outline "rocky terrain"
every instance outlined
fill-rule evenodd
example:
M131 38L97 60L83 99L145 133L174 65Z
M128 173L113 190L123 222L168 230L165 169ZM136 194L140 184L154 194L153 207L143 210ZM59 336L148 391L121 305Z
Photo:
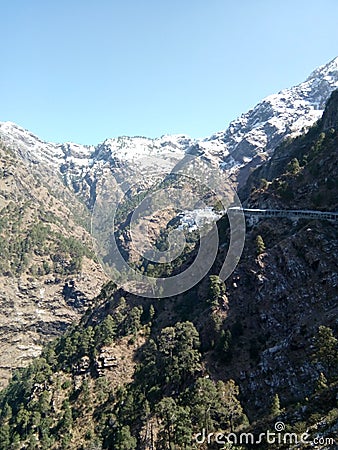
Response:
M311 209L337 212L338 95L333 91L323 115L325 101L337 84L337 59L314 72L305 83L268 98L230 125L228 130L198 143L185 136L168 136L153 140L142 138L124 138L110 139L96 147L46 143L14 124L2 123L0 127L0 225L1 381L4 386L12 372L13 378L8 387L0 393L0 449L133 449L191 448L191 437L202 428L231 431L266 429L281 419L289 428L337 438L337 307L338 289L337 266L337 224L326 221L302 219L296 220L268 218L248 221L245 248L237 268L225 284L217 277L229 244L229 224L226 215L218 221L220 245L215 263L206 277L189 291L168 299L148 299L125 292L107 279L95 255L90 234L90 214L101 184L109 172L122 185L127 180L132 193L142 193L155 179L163 177L185 153L197 154L229 171L240 186L241 201L247 208ZM167 264L165 268L143 267L159 276L175 273L176 266ZM120 226L125 229L134 198L130 195L129 202L120 217ZM188 265L198 252L191 245L182 265ZM162 221L156 216L151 231L156 236Z
M306 431L312 440L297 448L313 448L314 438L331 439L317 448L334 449L337 436L337 385L338 375L337 302L338 294L337 259L337 224L323 220L266 218L247 222L246 242L242 257L234 273L224 284L217 275L226 253L229 240L229 224L226 215L218 223L220 245L216 261L207 276L189 291L168 299L150 299L128 294L111 282L106 285L84 313L78 325L74 324L56 340L44 347L41 358L37 358L27 369L15 372L13 380L0 396L2 410L1 419L0 447L70 449L110 448L119 449L196 448L192 437L203 428L232 432L249 431L256 433L273 428L276 421L286 424L286 430L298 434ZM322 118L306 133L282 143L265 163L252 172L240 193L244 205L250 208L313 209L335 212L337 205L338 94L333 92ZM27 262L22 258L3 270L21 270L22 264L30 274L32 262L37 266L35 278L47 281L38 269L48 255L58 254L54 236L49 231L48 253L34 250ZM63 273L63 301L75 300L70 293L76 280L75 274ZM44 291L28 296L30 305L36 302L38 308L44 308ZM63 249L63 272L72 268L72 251ZM74 237L81 230L69 214L67 221ZM290 445L262 443L260 448L290 449ZM9 178L3 199L12 196L13 179ZM6 221L23 231L29 227L11 220ZM196 256L197 249L187 255L186 264ZM96 260L86 254L92 270ZM59 225L45 218L52 229ZM219 448L215 445L203 445L199 448ZM7 167L5 177L13 177ZM70 311L78 311L72 301ZM64 309L62 320L67 325ZM23 215L27 225L30 217ZM86 244L86 234L80 240ZM9 214L8 204L3 211Z
M34 223L42 224L42 234L48 234L44 228L48 227L62 235L74 236L91 248L89 234L89 211L93 206L102 181L108 172L114 176L117 186L129 185L132 193L141 192L157 179L162 179L185 153L201 155L217 165L221 164L230 173L235 173L238 181L243 184L253 167L262 162L285 137L295 136L314 123L322 114L325 102L331 91L338 85L337 59L314 71L304 83L266 98L253 109L230 124L227 130L215 134L209 138L197 141L184 136L164 136L158 139L120 137L107 140L96 146L87 146L70 143L60 144L46 143L28 131L13 123L5 122L0 124L1 152L1 187L0 205L2 209L3 231L3 241L17 239L16 248L2 248L3 268L1 278L1 294L3 305L3 346L5 355L2 359L2 374L6 379L11 370L38 354L42 340L62 330L77 317L85 302L96 295L105 278L101 269L93 260L93 256L84 255L81 270L74 268L71 274L60 274L60 268L50 254L41 254L37 248L31 251L22 247L28 231ZM269 168L286 157L282 155L262 167L262 171L270 170L270 175L263 172L261 178L270 179L276 175ZM24 265L15 255L18 245L24 260L30 259ZM59 265L70 265L66 257ZM5 230L8 223L15 228Z
M39 168L31 166L18 154L1 143L0 152L0 200L1 206L0 229L1 240L0 287L0 328L1 350L0 377L1 386L7 380L13 369L25 365L40 353L42 344L66 329L68 325L77 320L89 304L92 298L99 293L106 277L91 250L92 244L90 235L86 228L88 217L84 206L64 186L60 178L46 168L47 173L42 175Z
M331 439L317 448L334 449L337 436L337 388L338 372L337 307L338 289L337 266L337 224L323 220L266 218L247 222L247 235L243 255L235 271L225 284L217 276L229 243L229 224L225 215L218 223L221 242L215 263L206 277L189 291L168 299L152 299L135 296L117 288L111 281L89 305L78 326L74 323L56 340L44 347L43 352L27 369L15 372L13 380L0 396L1 412L0 447L66 449L131 449L194 448L193 436L203 428L231 433L245 431L257 433L273 428L277 420L286 425L286 430L300 434L306 431L312 440L296 448L313 448L314 438ZM261 208L337 210L338 94L334 91L321 119L306 133L282 143L265 163L252 173L240 193L243 203L250 208ZM63 273L63 293L72 291L76 276ZM262 442L261 449L291 449L290 445L281 443L269 444ZM65 248L63 268L72 268L72 253ZM48 255L35 249L32 254L36 265L44 264L35 257ZM76 237L78 227L68 216L67 221ZM31 259L26 262L21 258L19 262L31 272ZM202 444L201 449L219 448L216 444ZM187 255L186 264L196 256L196 250ZM6 271L22 267L15 261ZM56 249L55 234L48 245ZM45 303L40 290L39 308ZM35 277L46 277L37 269ZM5 186L14 185L10 178ZM49 219L50 227L58 225ZM19 222L22 231L28 228ZM80 242L86 243L86 234ZM11 227L17 222L10 220Z
M236 357L231 367L231 374L237 365L237 375L245 395L254 400L254 407L258 408L264 404L268 392L277 392L286 402L304 397L309 393L318 374L311 363L312 338L321 323L336 329L338 289L337 264L338 249L337 244L337 224L326 221L317 221L278 219L265 219L248 225L246 249L242 259L227 287L230 308L233 312L233 321L237 316L245 330L246 344L239 340L235 353ZM321 121L306 134L277 148L271 159L252 174L248 181L248 187L241 193L246 207L253 208L307 209L312 210L337 211L337 153L338 95L337 90L331 97ZM255 239L258 235L262 237L264 248L257 252ZM257 353L257 364L253 364L246 352ZM249 196L244 198L249 190Z

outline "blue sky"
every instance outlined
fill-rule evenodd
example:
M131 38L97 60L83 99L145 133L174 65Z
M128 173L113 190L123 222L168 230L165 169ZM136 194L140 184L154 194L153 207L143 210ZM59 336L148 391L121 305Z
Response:
M154 137L169 133L183 133L195 137L203 137L225 128L231 120L252 107L265 96L303 81L313 69L338 55L338 2L334 0L254 0L96 0L29 0L11 0L1 4L0 121L10 120L34 132L44 139L57 142L72 141L94 145L106 138L121 135L141 135Z

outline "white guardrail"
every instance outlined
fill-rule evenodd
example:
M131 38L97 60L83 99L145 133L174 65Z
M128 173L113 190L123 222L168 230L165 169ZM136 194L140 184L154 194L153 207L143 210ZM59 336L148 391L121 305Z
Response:
M307 219L311 219L326 220L334 222L338 222L338 212L326 212L311 210L291 210L269 209L252 209L236 207L228 207L228 212L232 214L240 214L244 213L245 216L273 217L296 219L304 218Z

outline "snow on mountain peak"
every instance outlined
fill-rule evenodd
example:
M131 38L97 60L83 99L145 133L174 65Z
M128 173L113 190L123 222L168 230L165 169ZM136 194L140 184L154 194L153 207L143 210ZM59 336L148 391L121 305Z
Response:
M214 155L220 158L220 164L227 170L233 168L237 170L252 161L252 167L259 165L262 160L270 155L273 150L287 137L293 137L305 131L321 117L327 100L332 92L338 88L338 57L327 64L316 69L305 82L266 97L252 109L235 120L231 122L226 130L216 133L209 138L205 139L205 144ZM223 144L223 152L212 152L216 142Z
M115 169L129 166L128 173L137 172L156 175L171 169L186 152L202 156L232 173L247 165L254 167L271 154L284 138L302 133L321 117L325 104L333 90L338 89L338 56L327 64L314 70L304 82L266 97L253 108L229 124L228 128L202 140L195 140L185 135L164 135L155 139L144 137L120 137L107 139L96 146L88 146L72 143L57 144L45 142L30 132L11 122L0 122L0 139L10 146L17 149L23 158L33 163L44 162L53 167L60 169L65 178L71 182L75 179L95 178L95 170L100 171L104 165Z
M324 78L328 76L334 76L334 74L337 78L338 66L338 56L337 56L328 63L317 68L310 74L306 81L308 81L315 78Z
M96 153L102 155L103 153L124 162L134 163L138 162L143 166L148 158L172 157L178 160L182 158L187 147L189 147L193 141L193 140L186 136L182 135L165 135L161 137L154 139L139 136L133 137L125 137L127 136L107 139L96 147Z
M48 143L42 140L31 132L12 122L0 122L0 137L3 142L11 148L16 149L21 156L26 160L36 163L40 161L44 161L58 166L59 159L63 157L62 153L56 144Z

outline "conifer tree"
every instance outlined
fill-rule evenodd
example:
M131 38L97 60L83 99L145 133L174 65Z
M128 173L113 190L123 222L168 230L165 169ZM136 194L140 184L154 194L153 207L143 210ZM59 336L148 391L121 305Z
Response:
M257 249L256 250L257 255L264 253L265 249L266 249L265 244L261 235L258 235L256 238L256 245Z
M270 410L272 416L277 416L279 415L281 411L280 406L280 400L278 394L275 394L272 400Z

